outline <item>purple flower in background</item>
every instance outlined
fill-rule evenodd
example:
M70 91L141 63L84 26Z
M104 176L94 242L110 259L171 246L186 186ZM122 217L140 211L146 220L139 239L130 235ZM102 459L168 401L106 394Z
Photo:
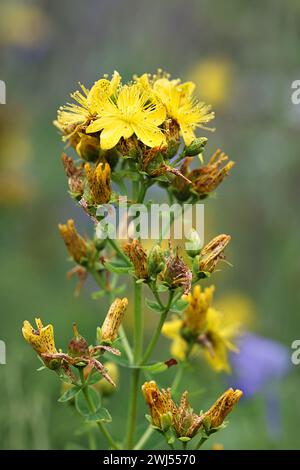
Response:
M233 373L230 379L230 385L243 390L245 398L250 398L256 393L261 392L265 399L266 405L266 418L269 432L272 438L278 438L281 431L281 424L278 391L278 386L282 379L289 371L291 367L290 352L285 346L275 341L250 333L246 333L240 340L238 346L240 351L239 354L232 354L231 361Z
M242 389L245 397L250 397L255 393L262 390L268 383L280 380L289 370L291 365L290 358L290 352L286 347L275 341L251 333L247 333L241 337L238 344L239 350L239 354L232 354L231 358L231 362L233 370L233 374L232 378L236 387Z

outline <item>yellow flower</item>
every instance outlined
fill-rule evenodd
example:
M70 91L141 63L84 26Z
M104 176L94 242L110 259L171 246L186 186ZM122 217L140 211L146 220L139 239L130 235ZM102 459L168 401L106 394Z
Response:
M73 258L75 262L80 263L82 259L87 256L87 244L85 240L79 235L75 227L73 219L69 219L66 224L59 224L58 227L61 235L64 241L69 253Z
M239 400L244 393L238 389L234 390L230 388L221 395L214 404L203 416L205 421L208 422L209 428L216 428L222 425L226 417L232 410L234 406Z
M101 328L101 342L113 342L117 337L119 328L123 319L124 314L126 309L128 305L128 299L126 298L121 299L117 297L114 301L110 307L105 319Z
M88 183L93 201L96 204L103 204L109 202L111 194L111 185L110 178L111 172L110 167L108 163L100 163L94 168L87 162L84 167L86 172Z
M182 328L182 324L183 324L182 320L175 317L172 320L165 322L162 328L162 334L171 339L172 341L170 349L171 355L180 360L184 362L188 348L188 344L186 340L182 337L180 333Z
M157 98L163 103L167 110L167 114L178 123L185 143L186 145L190 145L195 138L194 132L197 126L205 129L204 124L206 124L214 118L214 112L211 111L211 106L204 103L196 101L192 95L196 86L191 82L180 83L180 80L170 80L165 77L156 79L153 85L153 89Z
M135 83L131 85L126 85L122 87L115 101L110 98L106 95L106 99L103 99L97 109L98 117L87 127L86 132L91 133L102 131L100 137L100 145L102 149L111 149L118 143L121 138L128 139L134 134L146 145L150 147L155 147L165 144L165 136L158 127L165 120L166 114L165 107L151 100L150 96L143 90L141 86Z
M88 124L92 118L94 118L100 107L103 100L108 96L114 95L116 92L121 80L119 73L115 71L110 82L108 79L101 79L95 82L91 89L87 89L84 85L80 84L81 91L76 91L69 96L77 103L69 103L66 105L60 107L57 114L57 119L54 124L64 135L64 140L66 140L78 130L78 126L83 126Z
M195 334L200 333L204 326L206 321L206 317L207 311L213 299L213 295L215 288L213 285L202 290L200 285L194 286L193 292L183 297L189 304L184 313L184 326L188 328Z
M213 298L214 286L210 286L202 291L200 286L196 286L191 294L182 297L190 303L183 313L182 318L174 318L163 325L162 332L164 335L172 340L171 349L171 354L179 360L185 360L188 351L197 352L197 346L201 346L201 353L213 369L219 372L221 371L230 372L230 367L228 359L228 351L238 352L238 349L234 346L233 339L240 334L240 322L237 317L227 316L211 307L211 303Z
M50 324L44 327L43 326L42 321L38 318L35 319L37 329L33 328L29 321L24 321L22 331L23 335L25 339L33 348L40 356L45 353L50 354L55 354L57 351L55 347L53 326Z
M209 308L206 317L206 326L205 333L198 338L199 343L204 347L202 351L205 358L212 368L218 372L224 371L225 372L230 373L231 370L228 358L228 351L238 352L238 348L234 344L232 340L240 334L240 324L237 320L232 321L220 312L213 308Z

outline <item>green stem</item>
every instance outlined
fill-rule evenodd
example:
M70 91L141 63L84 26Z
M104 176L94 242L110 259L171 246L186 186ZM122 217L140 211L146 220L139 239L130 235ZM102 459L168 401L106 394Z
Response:
M131 265L130 261L129 260L125 254L121 249L118 244L114 239L108 238L107 240L108 242L116 252L120 258L124 261L127 266L130 267Z
M130 364L133 364L134 360L133 357L133 353L130 345L124 328L123 325L120 325L119 330L119 336L121 340L126 354Z
M141 182L140 190L138 196L137 200L138 202L142 202L144 199L148 189L151 186L152 182L150 179L145 179L145 180Z
M151 426L149 426L139 440L136 445L135 444L134 450L138 450L142 449L145 444L148 440L152 434L154 430L155 429Z
M127 441L127 445L126 449L129 450L133 448L133 443L135 434L137 415L137 409L138 387L139 383L140 369L134 368L136 369L132 369L132 373L130 393L130 401L128 415Z
M134 350L133 354L134 364L138 363L141 357L143 345L143 323L142 300L142 284L137 284L134 280ZM128 417L127 444L127 449L132 449L136 426L137 412L137 403L140 371L141 369L135 368L132 371L129 412Z
M208 437L201 437L201 438L196 446L195 450L201 449L199 448L207 441Z
M183 365L180 364L178 369L175 375L171 386L172 392L173 393L175 393L177 390L179 384L181 380L183 373Z
M94 434L92 430L90 430L88 434L88 438L89 446L90 450L97 450L96 442Z
M88 407L91 413L95 413L96 409L93 403L89 394L89 390L85 380L84 375L83 368L80 368L79 371L82 387L82 391L86 401ZM102 434L106 439L112 449L119 449L118 445L115 442L109 432L105 427L100 421L97 421L97 425Z
M156 328L156 330L149 343L145 353L140 363L140 365L144 365L148 360L151 356L154 349L159 338L161 331L162 328L172 304L174 294L172 290L169 296L168 304L166 306L164 310L161 314L159 322Z
M142 284L137 284L134 279L134 361L136 365L140 359L142 353L143 343L143 323L142 300Z

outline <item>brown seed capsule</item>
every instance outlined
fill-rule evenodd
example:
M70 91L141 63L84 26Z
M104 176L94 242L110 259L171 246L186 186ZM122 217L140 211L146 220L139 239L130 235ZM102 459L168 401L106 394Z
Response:
M192 273L188 266L186 265L181 257L179 257L178 253L174 254L171 249L170 255L166 262L166 268L164 274L164 279L170 286L172 288L182 287L184 295L190 293L191 287L192 277Z
M74 337L71 339L68 345L68 354L72 357L79 357L86 356L88 353L88 344L86 340L83 336L79 334L77 327L77 326L74 322L73 327Z
M188 178L192 181L194 190L197 194L201 195L205 195L215 190L223 180L227 176L234 165L234 161L228 161L228 156L224 154L219 148L211 158L208 164L201 167L193 170L189 173ZM227 162L223 167L222 165L226 162Z
M176 433L178 437L186 437L193 438L202 425L203 419L202 415L198 415L194 413L189 403L188 394L186 390L182 395L179 406L177 407L177 411L174 417L174 428Z
M65 172L68 177L68 183L71 193L76 194L74 195L82 196L84 191L83 170L82 166L76 167L72 158L63 153L61 158L62 160Z

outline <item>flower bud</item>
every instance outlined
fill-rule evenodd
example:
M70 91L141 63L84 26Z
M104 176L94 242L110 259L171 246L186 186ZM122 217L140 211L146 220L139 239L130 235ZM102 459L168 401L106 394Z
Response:
M164 266L164 258L163 251L160 246L157 244L152 247L148 256L148 269L149 275L155 277L163 270Z
M92 136L84 134L81 134L79 142L76 146L76 151L79 156L84 160L91 162L95 162L99 157L99 153L100 145L99 138Z
M220 260L224 260L225 258L224 251L231 239L230 235L222 234L217 236L213 239L202 249L200 253L199 270L201 272L207 272L212 273L216 267Z
M159 428L160 430L165 432L172 424L173 418L176 412L176 406L171 397L171 389L164 390L166 389L159 390L159 389L155 381L151 381L149 382L145 382L142 387L142 391L146 402L149 408L150 413L153 425Z
M207 143L208 139L205 137L200 137L202 138L197 138L192 141L190 145L189 145L184 148L184 154L187 156L195 156L200 154L203 150Z
M203 415L204 423L205 427L209 429L212 428L216 428L222 425L226 417L232 410L234 406L239 400L244 393L238 389L234 390L230 388L221 395L210 409Z
M66 224L59 224L58 227L61 235L64 241L68 251L76 263L80 264L83 259L87 257L87 244L85 240L79 235L75 227L73 219L69 219Z
M94 168L87 162L84 167L86 172L87 179L91 195L92 202L97 205L100 204L108 203L110 199L111 195L111 185L110 178L111 172L110 167L108 163L100 163Z
M189 233L187 237L188 243L187 241L185 245L186 247L186 251L189 256L193 258L199 254L201 246L202 246L202 242L200 237L196 230L192 228Z
M118 335L118 331L122 321L126 309L128 305L128 299L126 298L121 299L117 298L111 305L101 328L101 343L112 343L116 339Z
M124 247L124 251L129 258L133 265L135 269L135 274L138 279L148 279L149 273L148 275L147 258L147 253L143 248L139 240L136 239L131 242L126 244Z
M84 356L88 354L88 344L84 337L79 334L77 327L77 326L74 322L73 327L73 329L74 335L68 345L68 354L72 357L79 357Z

